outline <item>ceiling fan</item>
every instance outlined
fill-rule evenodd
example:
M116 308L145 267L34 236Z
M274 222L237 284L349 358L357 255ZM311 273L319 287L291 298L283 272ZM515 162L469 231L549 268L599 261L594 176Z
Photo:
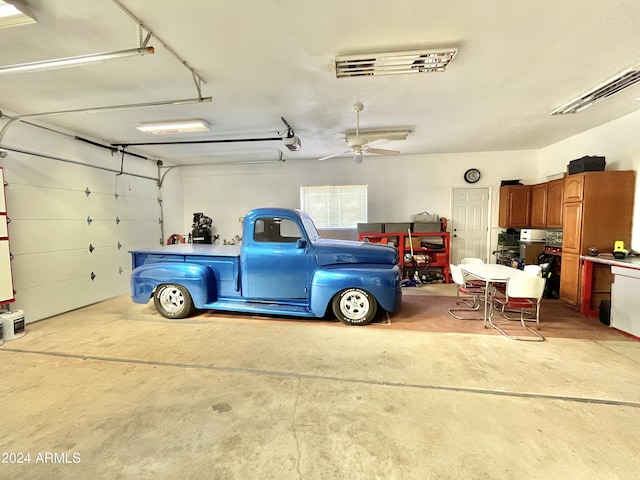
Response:
M347 135L346 140L350 150L323 157L317 160L322 161L349 153L353 153L353 162L356 164L362 163L363 153L383 155L399 155L400 151L384 149L373 148L368 145L368 142L387 138L384 132L375 132L375 135L368 134L360 136L359 119L359 115L363 108L362 103L356 103L352 106L356 114L356 127L355 136L351 136ZM404 136L400 139L404 139L408 133L403 131Z

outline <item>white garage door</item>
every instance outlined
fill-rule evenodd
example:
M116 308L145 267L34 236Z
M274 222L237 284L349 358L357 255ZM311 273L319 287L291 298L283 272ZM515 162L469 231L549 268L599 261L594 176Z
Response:
M3 161L6 190L7 215L10 220L9 235L16 303L11 308L25 310L26 321L30 322L87 305L128 292L131 264L129 251L133 248L156 245L160 242L158 187L155 181L141 176L119 175L113 172L20 153L10 152ZM102 160L102 152L92 152L94 165ZM118 164L119 160L108 154L103 157ZM147 168L149 176L153 174L153 168Z

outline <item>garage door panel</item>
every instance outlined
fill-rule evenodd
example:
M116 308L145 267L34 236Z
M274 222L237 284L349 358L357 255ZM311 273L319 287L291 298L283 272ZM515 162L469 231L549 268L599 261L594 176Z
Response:
M118 229L120 242L128 248L132 246L140 247L151 246L157 246L160 240L160 226L158 220L141 221L131 221L121 222ZM156 235L154 236L149 234L149 232L155 230Z
M119 207L117 214L121 220L142 220L153 219L158 220L160 216L160 207L157 198L143 198L121 197L118 199Z
M20 305L15 307L25 310L25 322L29 323L55 314L75 309L110 298L128 293L128 280L121 275L112 273L96 276L94 280L88 278L76 279L61 283L25 289L20 292ZM28 308L24 309L25 304Z
M7 194L10 207L10 219L64 219L68 220L81 218L82 205L86 200L86 196L82 192L63 189L45 188L29 185L21 185L11 184L7 189Z
M64 250L71 250L88 248L90 237L86 222L75 220L15 220L10 224L11 244L12 252L16 255Z
M92 253L87 250L60 251L16 256L13 261L13 268L15 275L15 289L21 290L66 282L86 278L90 278L92 273L96 275L119 272L121 267L123 272L130 272L131 268L130 263L125 256L119 254L116 246L96 248Z

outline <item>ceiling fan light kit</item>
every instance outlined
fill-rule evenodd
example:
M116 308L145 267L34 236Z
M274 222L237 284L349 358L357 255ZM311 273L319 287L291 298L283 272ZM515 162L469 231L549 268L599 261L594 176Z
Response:
M457 53L457 48L447 48L434 50L416 50L337 56L335 60L336 77L340 78L377 75L440 72L444 72Z
M345 137L345 141L351 150L323 157L317 160L321 161L340 156L353 152L353 162L356 164L362 163L363 153L382 155L399 155L400 151L368 147L368 142L388 138L380 136L375 137L360 134L359 120L359 115L363 108L362 103L355 103L353 109L356 113L356 126L355 135L349 133ZM409 132L405 130L403 131L394 131L399 134L393 139L405 139ZM383 131L377 131L377 133L386 133Z
M398 141L405 140L411 131L407 130L359 130L358 136L362 139L364 139L368 142L372 142L377 140ZM345 141L348 143L352 141L356 136L356 131L345 133Z

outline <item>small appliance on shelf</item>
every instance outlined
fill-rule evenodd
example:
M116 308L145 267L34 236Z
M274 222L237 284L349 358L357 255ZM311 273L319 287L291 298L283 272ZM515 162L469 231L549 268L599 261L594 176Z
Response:
M619 259L623 259L627 257L628 253L628 252L624 247L624 242L622 241L615 241L614 246L613 254L614 258Z

